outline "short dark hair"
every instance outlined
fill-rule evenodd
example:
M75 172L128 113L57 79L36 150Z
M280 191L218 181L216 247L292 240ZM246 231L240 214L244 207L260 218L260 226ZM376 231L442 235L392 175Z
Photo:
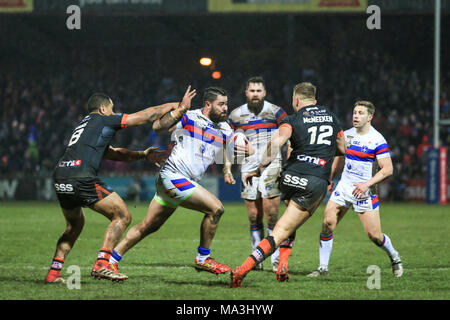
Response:
M315 99L316 92L316 88L312 83L308 82L301 82L294 87L294 95L300 96L300 98L305 99Z
M370 115L374 115L375 111L375 107L373 103L369 101L361 100L355 102L354 107L359 106L363 106L367 108L367 110Z
M87 109L89 113L96 111L100 108L101 105L106 105L110 104L111 99L108 95L101 93L94 93L88 100L87 105Z
M218 95L227 96L227 94L226 90L219 87L209 87L204 90L203 97L203 105L204 105L206 101L211 102L211 103L216 100Z
M246 83L246 89L248 89L250 83L261 83L265 89L265 82L262 76L255 76L250 78L249 78Z

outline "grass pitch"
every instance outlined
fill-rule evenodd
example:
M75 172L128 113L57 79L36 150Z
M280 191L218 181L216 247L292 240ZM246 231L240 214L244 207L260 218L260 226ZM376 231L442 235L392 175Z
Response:
M3 202L0 207L0 300L85 300L108 299L135 300L328 300L446 300L450 299L450 207L431 206L420 204L381 204L382 231L390 236L395 248L400 252L405 270L403 277L394 279L387 255L368 240L356 213L349 211L334 233L334 245L328 277L310 279L305 276L318 266L318 241L323 215L323 205L298 231L289 265L291 277L288 283L278 283L271 271L270 258L264 262L265 271L253 271L245 278L242 288L228 289L229 274L217 276L204 272L197 273L192 266L198 244L201 213L179 208L159 231L149 236L126 254L120 265L121 271L130 277L126 282L118 283L90 278L90 272L101 244L108 221L98 213L85 209L86 223L82 234L66 260L63 271L64 278L71 276L67 271L71 265L79 266L81 273L80 289L69 289L64 285L43 285L58 238L65 228L65 222L57 203L15 202ZM225 213L220 223L212 248L212 256L219 261L232 267L240 265L251 252L249 236L249 226L244 203L225 203ZM381 269L380 289L369 289L366 284L371 274L366 271L373 264ZM127 203L133 215L133 225L141 221L146 214L147 204ZM284 212L284 206L280 207L280 213Z

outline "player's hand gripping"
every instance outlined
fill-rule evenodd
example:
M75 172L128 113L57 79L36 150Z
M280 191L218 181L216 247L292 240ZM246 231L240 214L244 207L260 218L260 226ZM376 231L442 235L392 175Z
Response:
M255 151L252 145L246 137L244 138L245 144L245 146L234 144L234 155L238 157L242 157L242 155L245 157L247 157L253 154L254 154Z
M192 99L195 97L196 93L196 89L193 89L191 92L191 85L189 85L180 103L178 108L182 109L183 113L190 109Z
M145 159L150 162L155 164L159 168L163 162L168 158L169 154L170 153L166 150L161 151L157 150L160 147L149 147L144 151Z
M225 183L232 185L234 185L236 182L231 172L225 172L224 175L224 179Z
M261 175L261 169L259 167L255 170L250 172L246 175L244 179L244 182L247 186L248 184L252 185L252 178L255 177L260 177Z
M355 187L352 194L357 198L361 198L364 197L364 196L370 187L367 183L359 183L354 185Z
M333 192L334 182L335 181L331 180L329 185L328 186L328 190L330 194Z

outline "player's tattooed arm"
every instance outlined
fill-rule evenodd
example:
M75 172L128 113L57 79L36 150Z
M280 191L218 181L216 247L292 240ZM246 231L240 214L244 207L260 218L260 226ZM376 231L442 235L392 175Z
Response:
M191 86L189 85L181 102L177 107L163 115L162 117L154 122L152 127L155 132L173 131L175 129L175 125L179 122L184 114L190 109L191 105L191 100L196 96L196 90L191 90Z
M126 127L142 125L156 121L164 115L177 108L179 103L175 102L171 102L173 103L168 103L153 107L146 108L146 109L128 115L126 122Z
M186 113L188 109L183 105L181 104L180 106L164 115L164 116L154 122L152 128L155 132L173 131L175 127L176 124L181 120L182 116Z
M166 160L168 156L168 152L165 150L161 151L157 150L159 147L150 147L145 150L141 151L134 151L124 148L115 148L110 146L105 152L103 158L106 159L116 161L128 162L132 162L142 160L146 160L160 166L160 162L161 163Z

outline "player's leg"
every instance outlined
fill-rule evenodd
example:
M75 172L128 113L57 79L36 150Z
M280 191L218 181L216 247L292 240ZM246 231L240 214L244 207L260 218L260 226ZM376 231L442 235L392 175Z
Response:
M269 235L272 233L273 229L277 222L279 214L279 206L281 193L278 187L278 181L281 169L281 159L273 162L263 171L258 183L258 190L263 200L263 209L267 224L267 234ZM272 269L274 272L278 269L280 250L285 250L281 248L278 248L271 256Z
M65 283L65 280L61 276L61 271L66 258L82 231L85 222L85 218L83 210L80 206L72 209L67 209L61 208L66 221L66 228L65 230L58 240L51 267L44 282L46 283Z
M245 202L247 210L248 217L250 225L250 229L251 241L252 249L254 249L259 242L264 238L263 212L262 204L262 200L263 199L259 198L254 200L245 199Z
M327 190L327 181L316 176L306 175L286 171L281 174L280 181L280 190L283 195L283 200L290 200L286 209L283 215L278 221L271 236L266 237L258 246L256 250L245 261L242 265L232 270L230 275L231 279L230 287L239 287L243 279L250 270L253 265L262 261L290 236L314 213L322 200ZM289 278L287 260L285 263L280 260L276 275L277 281L287 281Z
M348 207L347 207L335 202L337 200L335 199L328 201L326 207L324 211L324 218L319 238L319 265L318 269L307 275L307 277L315 277L319 276L328 275L328 269L329 261L333 247L334 231L336 227L339 222L344 216L348 210Z
M256 249L256 245L264 238L264 227L263 218L264 216L262 199L258 191L258 185L261 177L252 177L252 183L246 185L242 182L241 192L241 196L245 201L250 227L250 237L252 250ZM259 264L255 266L255 270L262 270L264 265ZM245 172L241 172L241 178L243 182L247 173Z
M254 200L245 199L246 208L247 208L248 217L250 225L250 237L252 250L256 249L257 244L264 238L263 210L262 198L258 198ZM255 266L255 270L262 270L264 265L259 264Z
M100 249L94 266L91 275L99 279L103 278L111 280L122 280L127 279L127 275L120 274L110 265L109 261L113 250L122 236L124 232L131 222L131 215L125 203L117 193L112 192L100 197L100 200L91 205L90 208L95 211L100 213L111 221L104 235L103 245Z
M197 249L197 256L195 259L195 267L197 271L207 271L216 274L224 273L228 271L229 267L221 264L211 258L211 245L217 230L220 219L224 212L224 208L220 200L202 186L197 185L194 192L180 204L182 207L198 211L203 213L204 217L201 223L200 230L200 241L199 246Z
M309 219L310 213L298 204L291 200L284 213L275 226L272 235L268 236L259 243L256 250L246 259L242 265L232 270L230 287L240 287L243 279L254 266L256 263L260 263L275 251L278 246L305 222Z
M396 277L401 277L403 273L403 268L399 253L395 249L392 244L390 237L381 231L381 224L380 219L379 210L373 210L360 213L359 214L360 219L363 225L365 232L371 241L376 245L384 250L388 255L391 261L393 272Z
M123 240L117 245L114 251L115 260L110 260L114 263L119 262L124 254L130 249L143 239L150 234L155 232L163 225L176 209L176 208L166 206L160 203L154 198L151 202L148 208L146 216L143 221L130 228Z
M262 198L263 207L264 215L266 219L267 223L267 234L270 235L272 234L274 226L275 226L278 220L279 210L280 196L277 196L269 198ZM276 272L279 262L280 250L285 250L282 248L278 248L271 256L271 260L272 266L273 271Z

